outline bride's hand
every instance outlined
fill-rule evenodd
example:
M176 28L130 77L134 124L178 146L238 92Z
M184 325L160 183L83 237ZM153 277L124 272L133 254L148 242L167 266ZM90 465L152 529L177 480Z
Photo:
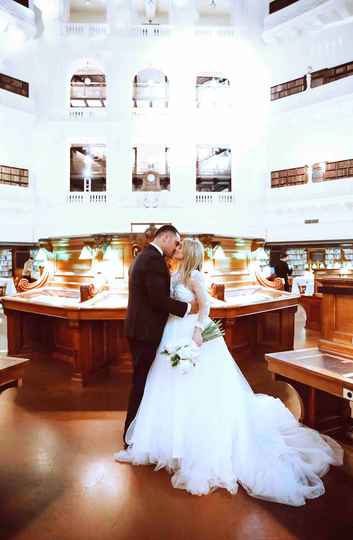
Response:
M200 327L199 329L197 326L194 330L193 337L193 341L200 347L202 346L203 340Z

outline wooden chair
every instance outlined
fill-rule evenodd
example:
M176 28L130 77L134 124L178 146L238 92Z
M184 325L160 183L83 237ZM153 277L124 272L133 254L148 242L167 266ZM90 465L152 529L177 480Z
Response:
M6 285L0 285L0 297L6 296Z
M257 281L261 286L270 288L278 290L284 290L284 284L282 278L275 276L274 277L270 276L273 279L268 279L264 277L258 269L256 269L255 272L255 276Z

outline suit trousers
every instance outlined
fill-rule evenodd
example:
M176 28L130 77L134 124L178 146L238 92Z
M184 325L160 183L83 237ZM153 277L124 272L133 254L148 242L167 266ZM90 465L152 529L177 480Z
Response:
M159 343L152 343L140 340L130 338L128 339L133 363L133 369L132 386L129 397L127 414L125 422L123 437L124 443L126 448L125 436L130 425L136 415L142 399L149 370L155 358Z

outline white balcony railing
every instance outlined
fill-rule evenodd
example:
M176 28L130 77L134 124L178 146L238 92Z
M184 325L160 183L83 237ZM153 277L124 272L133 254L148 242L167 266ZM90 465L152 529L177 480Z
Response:
M67 202L70 204L90 204L88 205L95 204L107 204L107 192L70 192L67 197Z
M73 108L69 109L68 114L68 119L75 121L88 121L105 120L107 115L105 107L99 108L86 108Z
M108 33L108 25L105 23L83 23L67 22L63 23L62 30L63 34L69 36L85 37L89 38L94 37L105 37Z
M143 24L139 25L133 26L127 32L134 37L136 37L145 40L153 40L169 36L171 32L171 28L169 25L149 24Z
M229 205L233 204L233 194L228 192L212 193L200 192L196 194L195 203L198 205L210 205L214 206L219 205Z

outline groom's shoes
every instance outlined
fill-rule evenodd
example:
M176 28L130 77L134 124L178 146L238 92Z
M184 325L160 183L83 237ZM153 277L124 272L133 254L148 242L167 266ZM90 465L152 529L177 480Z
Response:
M120 462L124 463L128 463L131 462L131 457L129 452L127 451L129 450L121 450L121 451L114 453L114 460Z

